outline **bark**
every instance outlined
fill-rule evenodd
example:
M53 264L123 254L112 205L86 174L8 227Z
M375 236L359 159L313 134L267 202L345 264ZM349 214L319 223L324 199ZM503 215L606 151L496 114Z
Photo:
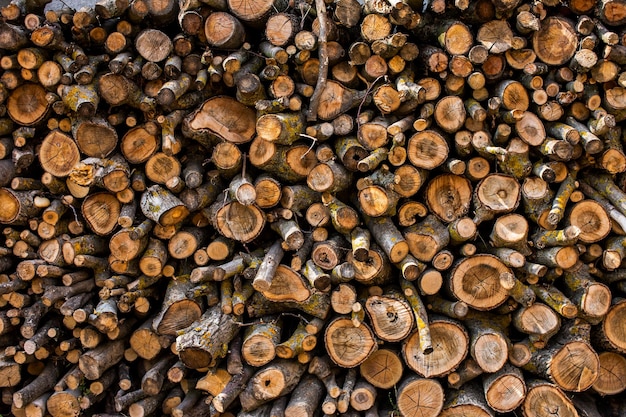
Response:
M562 389L575 392L582 391L590 387L597 378L599 370L599 362L597 354L588 343L590 325L570 323L563 326L555 338L555 342L550 344L543 350L531 351L532 355L528 363L523 368L541 377L548 378L555 383ZM578 360L585 365L573 372L564 372L563 366L569 369Z
M268 402L292 392L297 385L305 370L305 366L296 362L288 360L277 360L263 367L252 376L240 397L241 404L244 411L251 411Z
M205 312L202 317L191 325L189 331L177 337L176 342L177 350L180 358L185 365L193 369L203 368L211 365L226 354L225 348L230 340L232 340L239 328L235 319L231 316L222 314L221 310L218 306L210 309ZM211 339L203 336L207 334L214 335Z

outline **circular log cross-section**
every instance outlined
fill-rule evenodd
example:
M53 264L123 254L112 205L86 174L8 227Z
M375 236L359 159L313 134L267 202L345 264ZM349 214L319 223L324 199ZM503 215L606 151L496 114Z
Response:
M438 217L445 222L449 223L467 214L471 202L472 190L471 184L469 180L461 176L450 174L444 174L432 179L428 184L426 190L426 202L431 211Z
M494 413L488 405L485 399L481 388L477 382L472 381L463 385L460 389L449 392L446 398L443 410L438 417L455 417L460 416L483 417L494 417Z
M449 148L446 141L441 134L432 130L427 130L414 134L409 140L407 146L407 156L411 163L418 168L433 169L441 165L448 157Z
M530 112L526 111L521 118L521 119L516 122L515 128L520 138L529 145L534 146L540 146L546 138L546 133L544 125L536 115Z
M434 417L438 416L442 409L444 402L444 393L443 389L438 381L434 379L421 378L413 375L404 380L397 389L397 406L402 416L407 417Z
M466 111L465 106L461 98L457 96L446 96L439 100L435 106L434 114L434 118L439 127L448 133L452 133L456 132L464 125L466 117Z
M375 285L379 283L379 280L386 281L390 272L390 264L387 258L379 247L376 246L368 252L368 258L364 261L354 260L351 252L348 253L346 261L353 263L355 273L354 278L357 282L363 283L367 285Z
M546 340L557 332L561 325L561 321L558 314L546 305L536 301L535 303L527 307L520 308L515 314L513 318L513 323L518 330L524 333L532 335L537 339L534 345L545 345Z
M530 386L523 404L522 409L524 416L541 417L554 417L557 411L559 417L578 417L579 415L570 399L556 386L544 381L538 381Z
M572 24L564 18L552 16L542 21L540 29L533 34L532 42L534 50L539 60L549 65L559 66L564 64L570 60L576 51L577 47L577 35Z
M180 222L189 215L189 211L181 201L168 191L157 185L153 185L142 194L140 202L141 210L146 217L157 222L163 226L172 226Z
M7 111L11 119L23 126L32 126L43 120L47 113L50 106L46 96L46 92L44 88L38 84L26 83L13 90L7 101Z
M599 374L597 379L592 386L594 390L602 395L615 395L620 393L626 389L626 358L618 353L610 352L603 352L599 354L600 368Z
M227 0L228 7L231 12L240 19L253 24L257 23L264 22L266 17L274 10L281 11L287 9L286 1L280 0Z
M130 236L130 231L126 229L123 229L113 235L109 242L109 249L111 253L115 258L125 260L131 260L142 254L147 245L147 238L141 239L132 239Z
M211 98L203 103L199 108L184 119L183 124L183 133L198 141L206 147L212 148L212 138L215 138L237 144L249 142L253 137L255 133L256 117L254 110L240 103L233 98L221 96Z
M109 155L116 147L118 140L118 136L116 130L107 122L101 118L95 117L90 119L77 121L73 127L73 134L77 144L82 153L91 157L103 158Z
M449 233L447 229L435 216L429 215L420 223L410 226L404 230L404 236L408 243L411 254L417 259L423 262L431 262L438 252L446 248L449 242Z
M459 300L464 302L474 309L483 311L494 309L503 303L508 297L508 292L500 283L501 275L507 273L512 273L499 259L490 255L482 254L463 259L456 265L450 277L450 287L451 291Z
M107 193L90 194L83 202L81 211L91 230L95 233L102 236L110 234L117 225L117 220L121 210L121 204L113 194Z
M241 349L241 353L244 360L251 366L259 367L268 364L276 355L276 346L280 341L280 334L282 322L278 321L272 321L255 325L248 328L245 334Z
M305 368L300 364L295 361L287 360L277 360L261 369L254 375L250 379L245 389L241 394L240 399L243 411L251 410L266 402L286 394L292 391L298 383Z
M166 184L171 179L180 175L182 169L179 160L174 157L161 152L159 152L150 157L147 161L144 168L146 177L155 183L160 184Z
M73 168L77 165L80 160L80 153L78 147L73 139L67 135L55 129L47 135L42 142L39 153L40 164L45 171L57 177L64 177L70 174Z
M243 44L245 37L245 30L242 24L236 17L224 12L216 12L210 14L205 21L205 31L207 43L212 46L225 49L237 49Z
M299 31L298 20L296 16L285 13L277 13L268 18L265 29L265 34L268 40L272 45L279 46L286 46L290 40L292 40L296 33Z
M622 299L613 305L609 310L605 318L599 327L600 327L594 336L597 339L596 343L606 349L619 352L625 355L626 351L626 330L623 325L626 321L626 300Z
M380 339L390 342L398 342L407 337L413 328L414 318L412 309L406 300L399 295L391 294L378 296L376 295L371 296L366 300L365 309L369 316L374 332Z
M173 44L169 36L157 29L146 29L138 35L135 41L135 46L138 53L146 60L152 62L160 62L167 58L171 53L173 49Z
M500 371L486 376L483 384L484 388L485 398L490 407L500 413L511 412L521 405L526 395L526 385L521 370L507 363Z
M269 300L274 302L289 301L302 302L308 299L311 295L311 291L300 274L291 268L283 264L279 264L275 272L270 285L266 290L261 291L264 296Z
M159 336L152 329L152 319L145 323L135 330L131 336L129 342L130 346L137 354L141 358L148 360L154 359L160 352L162 348L159 341Z
M224 236L246 244L259 236L265 224L265 213L255 205L246 206L234 201L222 206L215 211L213 218L215 228Z
M490 54L501 54L511 49L514 35L508 23L504 20L495 20L495 19L486 23L480 27L477 33L477 40L486 48L487 48Z
M420 375L427 378L434 378L444 376L455 370L467 355L469 350L469 336L466 330L459 322L446 318L437 318L430 321L429 326L433 349L432 353L424 354L420 348L419 337L419 332L416 331L405 340L402 350L405 362L408 367Z
M550 345L545 349L534 352L530 363L525 365L525 369L536 370L543 375L545 375L562 389L567 391L580 392L589 389L597 379L600 368L600 364L597 353L593 349L587 342L577 340L572 341L567 341L563 344Z
M158 149L160 140L157 139L156 132L156 125L148 123L142 126L137 126L127 131L123 137L120 144L120 149L126 160L132 164L138 164L145 163Z
M428 171L420 169L408 164L406 164L397 168L395 172L397 177L400 179L397 185L396 183L393 188L396 193L403 197L410 197L416 194L425 182L426 180ZM413 200L408 203L424 205L421 203Z
M361 364L359 369L362 377L366 379L370 383L375 386L382 389L390 389L397 384L402 376L404 366L398 354L388 349L379 349L370 355L366 361Z
M47 399L44 409L52 416L65 416L80 415L81 409L79 402L79 398L71 391L61 391L55 392ZM28 410L28 405L25 409Z
M475 199L476 211L476 217L482 220L492 218L496 214L507 213L513 211L519 204L521 188L518 181L513 177L500 174L490 174L479 183L476 189Z
M0 206L3 210L0 210L0 223L15 224L21 224L25 222L30 218L36 215L41 210L34 205L33 198L34 197L31 193L15 191L4 188L0 188Z
M344 317L339 317L330 322L324 335L324 343L331 358L336 364L344 368L351 368L357 366L366 360L376 349L377 345L375 337L373 333L365 323L356 328L351 319Z
M584 200L575 204L572 208L567 219L568 224L576 226L581 230L578 239L585 244L594 243L604 239L609 233L611 229L611 221L605 209L598 203L592 200Z
M439 40L442 45L450 55L456 56L457 55L466 55L472 46L473 44L473 35L469 28L463 23L459 21L455 21L450 24L443 27L445 30L441 35ZM497 51L492 53L498 53Z
M514 111L518 110L524 112L528 109L530 102L528 93L523 85L519 81L507 80L499 84L496 90L497 95L502 101L502 105L505 109Z

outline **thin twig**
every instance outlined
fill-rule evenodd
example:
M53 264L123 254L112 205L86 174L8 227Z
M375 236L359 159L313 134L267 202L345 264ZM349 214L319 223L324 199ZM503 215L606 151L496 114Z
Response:
M361 125L358 122L361 112L363 104L364 104L372 90L375 84L381 79L385 78L387 76L384 74L375 79L372 83L369 84L367 88L363 98L359 105L357 112L356 118L358 126L357 127L357 132L360 132Z
M313 141L309 148L307 150L300 158L301 160L310 152L317 142L317 138L314 137L306 134L300 133L300 136L303 137L310 139Z

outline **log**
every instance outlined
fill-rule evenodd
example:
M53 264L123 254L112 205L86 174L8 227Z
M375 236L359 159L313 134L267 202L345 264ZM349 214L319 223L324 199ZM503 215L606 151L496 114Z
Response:
M579 391L584 390L591 386L596 379L599 371L599 361L595 352L588 343L588 334L590 326L585 324L566 323L560 330L556 337L559 343L550 344L540 351L533 352L529 363L523 367L538 375L548 378L562 388L571 391ZM585 365L576 372L565 374L560 371L564 359L571 366L571 354L576 355Z
M440 384L435 380L423 378L414 375L406 378L401 382L398 388L397 407L403 415L410 416L422 415L427 416L438 416L442 409L444 404L444 391Z
M364 324L358 327L354 327L352 321L347 318L339 317L331 321L324 334L324 339L330 358L338 365L342 367L353 367L363 362L376 348L374 335L367 325Z
M124 351L123 352L124 341L120 340L103 344L93 349L88 351L82 355L79 360L79 366L87 379L91 380L95 380L101 377L106 370L115 365L122 359Z
M181 335L176 338L176 348L180 358L186 366L194 369L203 368L211 365L215 361L225 355L224 347L231 341L238 329L237 323L232 316L222 314L221 309L217 306L208 310L195 322L190 327L190 331ZM210 339L203 336L210 333L215 336Z
M374 333L381 339L390 342L396 342L405 339L412 330L414 321L413 313L410 306L401 294L394 291L380 296L374 295L368 297L365 303L365 309L370 319Z
M244 411L251 411L268 402L292 392L299 382L305 370L305 366L296 362L287 360L278 360L269 364L262 368L252 376L245 388L240 397L241 404Z
M429 329L433 346L445 345L448 348L434 350L430 353L426 354L420 349L419 336L419 332L413 332L404 342L402 348L403 357L407 366L418 374L426 378L446 375L451 372L458 366L468 353L469 345L469 336L462 324L454 320L443 317L431 317L429 323Z
M521 409L529 416L542 415L536 410L540 410L550 406L558 406L564 415L569 415L573 416L578 415L574 405L564 392L555 385L543 380L534 380L529 382L527 394Z
M161 310L157 314L152 322L152 326L157 334L176 336L180 330L185 329L201 317L202 314L201 303L197 300L188 296L188 292L193 288L193 284L190 278L185 276L181 276L170 281L165 294Z
M451 395L447 397L444 403L442 411L440 415L446 417L454 415L458 413L463 413L471 415L475 415L494 416L494 413L488 405L480 389L479 383L469 383L464 385L462 389L452 391Z
M510 270L500 261L496 258L488 255L475 255L475 256L463 259L456 265L452 272L450 279L450 291L461 301L478 310L490 310L502 304L506 299L508 294L501 285L500 281L503 274L510 274ZM473 279L481 281L473 283L465 281Z

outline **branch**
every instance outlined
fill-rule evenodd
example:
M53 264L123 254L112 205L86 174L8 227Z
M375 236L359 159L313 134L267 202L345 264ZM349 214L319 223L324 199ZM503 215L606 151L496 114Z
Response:
M314 92L311 98L307 116L308 121L317 121L317 110L319 106L320 97L327 80L328 72L327 36L327 19L326 6L324 0L315 0L317 15L319 22L319 36L318 43L319 59L320 63L318 77Z

